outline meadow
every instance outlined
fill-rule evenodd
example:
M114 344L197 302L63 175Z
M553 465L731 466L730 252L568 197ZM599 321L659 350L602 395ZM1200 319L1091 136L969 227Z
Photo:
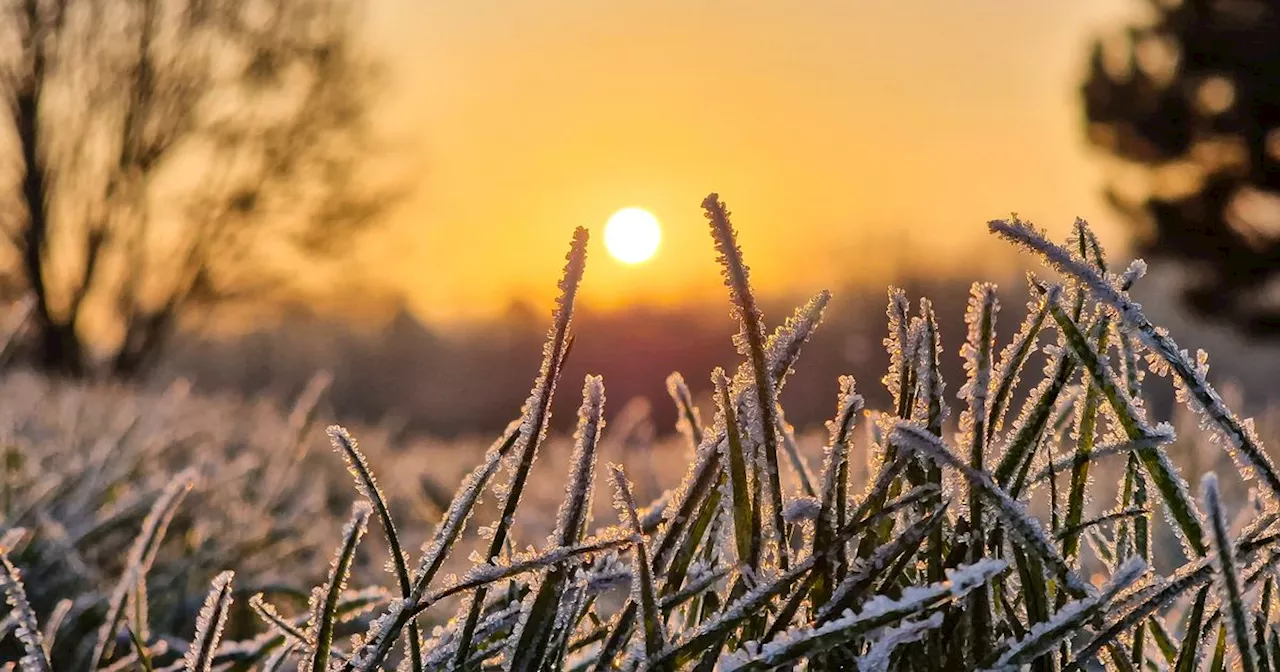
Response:
M1208 356L1183 350L1170 333L1150 323L1128 292L1145 279L1142 263L1114 269L1084 222L1060 245L1018 219L991 222L991 233L1021 247L1050 271L1030 275L1014 306L1003 305L993 284L974 284L961 323L940 325L930 300L889 289L884 337L889 366L881 380L856 380L831 370L827 432L795 434L778 397L831 302L823 291L785 320L765 321L726 207L713 193L703 205L739 332L731 335L740 360L731 370L675 372L666 380L680 432L655 442L626 412L604 422L609 380L585 377L573 435L549 431L556 389L580 389L562 373L573 357L575 293L587 272L585 229L575 230L542 358L524 405L500 436L407 441L389 426L327 426L320 410L327 379L318 375L288 408L240 397L62 382L15 372L0 381L1 583L9 606L0 623L0 661L18 669L329 670L711 670L1083 670L1280 670L1280 620L1275 613L1280 477L1264 444L1280 440L1277 418L1241 419L1207 379ZM1155 422L1143 401L1172 387L1179 407L1172 422ZM964 378L943 380L943 360L962 358ZM884 406L869 409L859 390L884 387Z

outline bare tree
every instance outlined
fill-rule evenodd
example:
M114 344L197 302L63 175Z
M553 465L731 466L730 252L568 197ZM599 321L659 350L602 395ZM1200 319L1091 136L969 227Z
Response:
M287 278L320 260L335 260L355 235L372 226L392 195L367 179L370 148L368 108L377 70L358 48L358 0L0 0L0 94L5 102L0 151L13 160L1 170L0 226L11 251L8 281L25 287L34 298L29 355L44 370L77 377L97 372L128 378L147 370L184 317L233 301L257 299L285 290Z

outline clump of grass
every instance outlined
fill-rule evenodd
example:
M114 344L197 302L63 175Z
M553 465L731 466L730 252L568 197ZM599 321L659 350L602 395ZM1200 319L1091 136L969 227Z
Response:
M752 291L744 256L725 204L713 193L703 204L741 331L734 339L744 360L732 374L718 368L710 378L716 416L705 425L683 375L667 379L682 435L695 452L682 482L644 511L622 466L609 467L619 524L592 529L591 507L604 419L605 380L587 377L567 475L534 472L572 339L574 300L585 273L587 233L580 228L573 237L542 364L520 418L495 442L448 503L416 559L406 549L415 525L400 518L375 475L379 467L343 428L329 428L330 440L353 476L359 498L306 613L288 615L256 585L248 589L256 630L234 629L232 574L221 573L204 600L193 640L151 635L148 619L149 570L195 476L182 474L154 498L109 599L60 608L42 631L23 584L22 565L0 547L1 585L11 608L3 631L16 633L23 670L46 670L60 631L95 623L98 632L89 667L207 670L276 669L285 663L312 670L555 670L988 669L992 670L1195 669L1207 659L1213 669L1275 670L1280 664L1280 635L1272 606L1280 554L1279 480L1252 424L1231 412L1204 376L1204 357L1192 361L1165 332L1150 324L1126 292L1142 277L1140 264L1114 277L1095 238L1081 221L1062 247L1019 220L992 222L993 231L1032 250L1063 274L1060 282L1030 276L1034 294L1014 338L1002 346L994 329L1000 305L995 285L974 284L959 354L965 361L957 433L949 427L942 332L930 301L920 298L918 315L902 290L889 291L886 385L894 407L872 417L867 433L854 431L867 415L853 377L840 376L820 473L813 477L796 447L777 395L830 300L824 291L770 334ZM1259 477L1256 505L1230 519L1215 474L1202 481L1203 514L1166 450L1176 439L1172 426L1150 423L1143 402L1141 363L1158 372L1173 372L1183 401L1226 441L1244 480ZM553 530L541 545L518 550L516 516L535 478L566 483ZM353 592L346 588L363 553L362 535L375 517L389 558L387 586ZM485 491L497 495L497 517L480 529L484 548L459 577L441 570L460 553ZM1163 576L1152 568L1156 507L1165 510L1164 526L1183 541L1189 561ZM1089 516L1099 461L1125 458L1115 507ZM855 456L870 463L870 482L855 488L848 469ZM425 634L418 620L450 607L457 615ZM24 542L26 533L6 519L5 547ZM1086 582L1088 550L1109 569ZM783 449L796 483L786 483L777 456ZM368 610L353 636L339 627ZM1041 349L1047 357L1039 373L1031 364Z

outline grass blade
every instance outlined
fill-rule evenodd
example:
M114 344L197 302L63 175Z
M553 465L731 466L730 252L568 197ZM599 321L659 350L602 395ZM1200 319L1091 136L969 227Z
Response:
M212 582L212 588L200 610L195 637L185 656L185 669L189 672L209 672L228 617L228 613L233 600L231 586L234 572L226 571L218 575Z
M334 424L326 430L334 450L342 454L348 470L355 480L357 489L371 505L379 520L388 543L391 560L402 598L409 600L412 596L412 586L406 557L387 503L368 462L355 441L345 429ZM410 669L416 672L422 672L422 645L420 635L416 628L410 628L408 647L410 659Z
M755 403L749 405L757 416L743 422L763 447L765 472L778 560L781 568L786 569L790 563L785 542L786 528L782 515L783 505L777 454L776 391L771 368L765 354L763 318L750 287L748 270L737 242L737 235L729 220L729 214L717 194L712 193L704 200L703 204L731 297L733 307L742 329L738 343L740 352L750 357L755 383Z
M844 644L857 637L908 618L923 616L965 597L970 591L992 579L1006 568L1005 562L988 558L978 565L965 565L948 571L948 581L908 589L899 600L880 595L868 601L860 612L847 611L839 618L827 622L815 628L801 627L786 631L767 647L751 646L728 655L721 662L721 670L771 670Z
M313 672L327 672L334 636L338 607L343 590L353 564L358 543L366 530L372 507L367 501L359 501L353 508L351 517L343 532L342 542L332 562L325 586L314 590L311 599L311 618L308 639L315 644L306 666Z
M51 672L52 668L48 659L43 636L38 624L35 613L28 600L19 570L11 562L7 553L8 549L0 547L0 587L16 621L16 634L23 647L24 655L20 661L21 669L25 672Z
M649 658L656 656L666 644L667 639L662 624L662 615L658 608L654 578L651 571L647 549L631 489L631 485L622 467L618 465L611 465L610 470L615 489L615 506L624 522L632 528L633 540L633 574L632 601L639 603L644 632L645 651ZM666 669L655 664L651 669Z
M757 552L758 546L752 524L752 502L748 492L747 473L743 447L735 413L730 400L729 383L722 369L717 368L713 375L720 410L718 416L725 425L726 440L722 445L729 473L731 517L734 524L734 536L739 563L755 568L758 562Z
M1221 502L1216 473L1207 473L1201 481L1202 496L1213 534L1214 556L1219 576L1219 588L1227 617L1226 621L1235 644L1241 668L1246 672L1256 672L1257 668L1254 659L1247 615L1234 552L1234 546L1229 536L1226 518Z
M965 317L969 330L961 354L965 361L966 382L960 391L960 397L966 399L967 405L961 416L960 429L970 454L970 468L976 473L984 473L989 399L992 391L992 360L994 345L996 316L999 308L994 285L987 283L974 283ZM969 655L975 661L985 659L991 646L990 638L991 610L990 597L985 586L978 586L969 595L965 613L968 619ZM975 565L986 556L987 528L984 520L982 487L975 481L970 479L966 498L970 527L968 545L968 562Z
M1038 520L1028 514L1020 504L1011 499L1007 493L1000 489L986 472L978 472L962 462L936 437L916 425L899 421L891 434L892 439L927 457L939 465L953 469L978 486L980 492L984 494L996 505L996 512L1007 524L1009 530L1026 544L1026 548L1038 554L1041 561L1061 579L1065 590L1078 599L1087 596L1088 589L1069 567L1048 538Z
M139 582L144 580L158 552L165 533L182 500L194 485L194 472L189 470L180 474L171 481L151 508L143 522L140 533L133 544L127 557L126 568L109 601L106 615L92 656L90 669L98 669L110 658L125 612L126 601Z
M835 418L828 425L831 436L825 452L821 486L820 507L813 538L812 555L820 559L811 593L811 604L813 609L821 608L830 598L835 571L829 558L844 550L833 547L844 522L838 515L838 508L847 498L847 467L849 447L857 418L864 406L864 399L855 392L855 380L849 376L842 376L839 380L840 390ZM843 476L844 489L840 488Z
M1129 439L1136 441L1172 433L1164 428L1152 428L1148 426L1134 400L1128 397L1118 384L1109 368L1104 365L1099 355L1085 339L1080 330L1057 304L1051 306L1051 313L1060 326L1070 348L1108 401ZM1187 485L1159 447L1139 447L1139 455L1162 496L1167 509L1176 522L1182 539L1191 551L1202 557L1208 551L1200 516L1188 492Z
M1197 669L1201 656L1199 648L1202 639L1203 627L1202 627L1209 590L1209 586L1205 586L1199 590L1191 608L1179 653L1172 672L1193 672Z
M539 447L545 436L551 412L551 404L560 374L572 322L575 299L585 270L588 235L586 229L580 227L575 230L563 276L559 284L560 290L553 322L544 351L541 369L523 410L518 452L516 456L510 484L504 497L500 516L493 526L491 542L485 560L492 563L501 553ZM453 667L461 667L471 647L471 642L485 597L485 588L479 588L465 619Z
M1030 225L1015 218L1010 221L994 220L988 224L993 232L1040 255L1045 261L1067 275L1074 277L1088 287L1096 298L1112 307L1130 329L1134 330L1147 347L1164 360L1181 381L1189 400L1194 398L1193 408L1205 414L1227 440L1230 451L1246 480L1256 472L1274 497L1280 496L1280 477L1257 436L1252 423L1242 422L1226 407L1217 391L1205 380L1204 367L1192 364L1187 355L1165 331L1158 329L1148 321L1138 305L1133 302L1108 279L1049 241Z
M571 459L571 470L557 518L557 527L550 540L557 547L571 546L580 543L589 523L599 436L604 427L603 414L605 399L603 381L599 376L587 376L584 384L582 405L579 410L575 446ZM548 570L531 598L526 600L510 657L512 670L533 670L542 665L564 596L565 583L569 569L558 565Z

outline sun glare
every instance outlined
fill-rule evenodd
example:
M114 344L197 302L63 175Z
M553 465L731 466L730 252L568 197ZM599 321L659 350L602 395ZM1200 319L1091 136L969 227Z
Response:
M621 262L628 264L639 264L652 258L657 251L661 240L661 228L655 216L642 208L631 207L620 210L611 216L606 225L605 232L605 245L611 255Z

